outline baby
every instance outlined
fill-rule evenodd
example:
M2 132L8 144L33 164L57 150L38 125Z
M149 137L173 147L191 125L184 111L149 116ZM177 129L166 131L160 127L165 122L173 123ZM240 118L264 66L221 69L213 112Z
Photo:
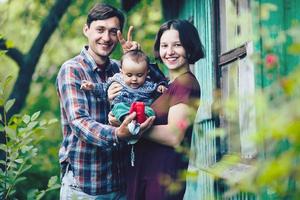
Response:
M122 89L119 95L114 98L111 103L112 109L112 114L121 122L125 116L134 111L137 112L136 121L128 125L129 131L135 136L139 131L139 124L146 120L146 117L154 116L155 114L153 110L150 106L154 99L155 93L163 93L166 89L165 85L155 83L151 81L148 77L149 67L149 59L143 51L139 50L134 50L126 53L122 56L121 62L120 73L116 73L113 77L109 78L108 83L108 88L111 83L116 82L122 85ZM87 90L93 90L97 88L96 84L102 84L100 83L94 83L87 81L83 81L81 87L82 89ZM132 140L128 142L132 144L136 143L136 140Z
M125 116L129 113L131 105L135 102L143 102L145 105L145 113L147 117L154 116L154 111L150 107L150 105L153 101L156 92L163 93L167 88L163 85L159 85L153 82L147 77L148 73L149 59L143 51L139 50L134 50L126 53L122 56L121 62L120 73L116 73L113 77L109 78L108 83L107 89L112 82L117 82L123 86L123 89L121 90L119 95L115 97L111 103L112 108L112 112L117 119L121 122ZM80 89L89 90L95 90L97 84L102 84L100 83L93 83L89 81L83 81Z

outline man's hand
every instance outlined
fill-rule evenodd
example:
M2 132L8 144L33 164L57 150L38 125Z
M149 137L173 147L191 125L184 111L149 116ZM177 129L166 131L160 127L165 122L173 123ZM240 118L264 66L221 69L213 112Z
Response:
M132 41L132 38L133 26L130 26L127 34L127 40L125 39L124 38L120 30L119 29L117 33L118 39L122 47L123 51L123 53L125 53L131 50L141 49L140 44L135 41Z
M118 127L116 131L117 137L123 140L127 140L134 137L136 140L136 136L134 136L130 133L128 129L128 125L131 121L135 119L136 115L135 111L127 116L126 117L120 126L121 127ZM138 134L138 137L141 137L143 133L151 127L154 121L155 117L153 116L151 117L150 117L144 122L140 125L140 130Z
M119 95L121 90L123 87L122 85L116 82L113 82L109 87L107 91L108 99L111 102L115 97Z

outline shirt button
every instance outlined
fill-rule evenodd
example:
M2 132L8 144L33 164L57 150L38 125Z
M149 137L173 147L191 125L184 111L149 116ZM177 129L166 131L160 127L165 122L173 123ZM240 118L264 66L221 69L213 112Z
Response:
M99 103L100 99L99 96L98 98L97 96L96 101L98 101Z
M118 145L114 142L113 145L114 146Z

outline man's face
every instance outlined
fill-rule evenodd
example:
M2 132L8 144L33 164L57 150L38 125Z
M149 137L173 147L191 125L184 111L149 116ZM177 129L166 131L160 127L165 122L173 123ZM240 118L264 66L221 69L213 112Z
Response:
M89 45L89 49L88 50L92 57L96 60L100 59L104 59L105 60L112 52L115 48L118 42L117 33L118 30L120 30L120 25L119 20L117 17L114 17L103 20L92 21L89 28L86 24L84 27L83 31L85 36L87 37Z

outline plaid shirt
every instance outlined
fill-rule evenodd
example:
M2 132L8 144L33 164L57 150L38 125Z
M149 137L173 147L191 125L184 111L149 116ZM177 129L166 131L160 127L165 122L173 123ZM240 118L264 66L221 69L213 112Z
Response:
M106 80L101 80L99 73L105 73L106 79L112 76L119 71L119 63L111 59L103 72L97 72L98 68L94 61L84 47L80 54L64 63L59 71L56 82L58 95L60 100L61 118L63 137L62 145L59 151L59 158L63 173L66 169L66 165L70 164L76 180L80 188L86 193L92 195L96 195L103 194L115 191L120 191L125 189L125 179L124 168L125 162L123 152L125 146L119 143L115 134L115 128L108 125L108 115L110 108L106 93ZM95 83L103 82L103 84L98 84L97 90L102 92L96 94L91 91L85 91L80 89L82 80L87 80Z

